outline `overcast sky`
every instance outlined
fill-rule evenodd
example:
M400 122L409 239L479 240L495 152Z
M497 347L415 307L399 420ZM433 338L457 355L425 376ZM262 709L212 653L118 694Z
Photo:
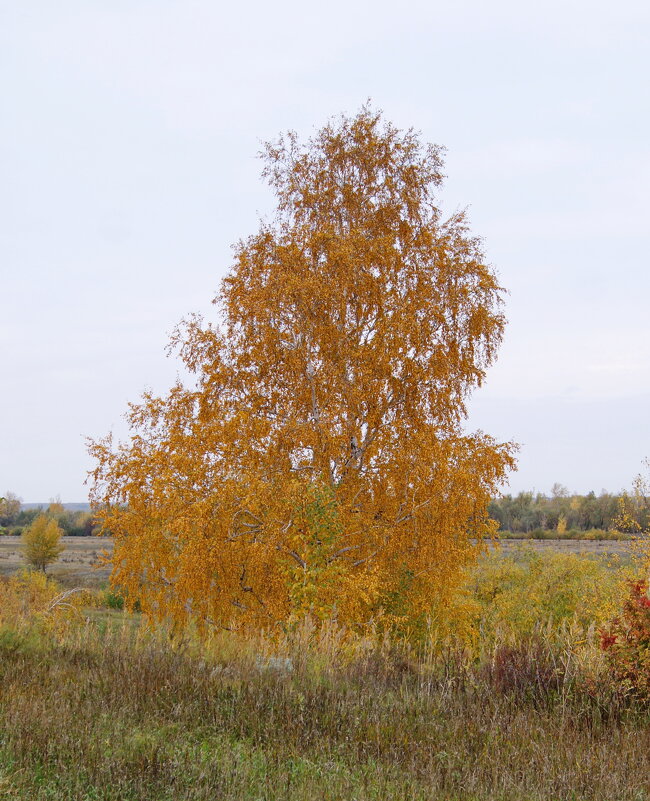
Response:
M87 498L85 438L126 431L121 415L146 387L161 392L175 379L178 364L164 355L168 335L181 318L194 310L213 315L210 301L231 261L230 244L256 230L259 217L273 209L273 195L260 179L259 144L290 128L306 137L339 111L353 114L368 97L396 126L418 128L424 140L447 146L444 209L468 206L471 224L509 293L507 304L508 329L498 362L473 400L469 426L521 444L519 468L509 488L547 491L557 481L578 492L627 487L650 451L648 418L650 394L649 273L650 165L649 4L645 2L458 0L454 2L275 2L221 3L205 0L19 0L0 0L0 493L10 489L27 501L83 501Z

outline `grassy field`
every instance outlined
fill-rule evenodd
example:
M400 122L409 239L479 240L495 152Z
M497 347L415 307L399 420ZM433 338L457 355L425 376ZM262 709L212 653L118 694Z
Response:
M62 542L66 547L58 561L48 567L48 574L65 587L79 586L93 588L104 586L109 582L110 569L98 564L100 555L103 551L112 552L113 543L109 537L63 537ZM630 545L628 541L605 540L595 541L583 540L553 539L543 540L510 538L501 540L498 547L503 554L508 555L515 552L523 546L537 553L559 553L593 555L608 557L613 555L626 560L630 552ZM20 537L0 536L0 576L8 576L14 574L25 566Z
M64 587L82 586L92 588L107 585L111 569L98 564L101 553L105 551L111 552L113 543L109 537L62 537L65 548L58 561L48 567L47 573ZM22 569L25 565L20 537L0 536L0 576L9 576Z
M85 630L54 645L41 639L2 639L0 646L0 793L3 798L114 801L158 801L188 799L332 801L405 799L530 801L576 799L639 801L650 798L650 721L645 713L628 709L605 688L582 688L569 667L541 649L474 666L453 652L418 659L379 647L344 663L326 658L326 647L290 651L292 671L274 669L249 646L227 642L202 657L171 648L167 642L138 641L132 629L90 623Z
M142 627L140 617L106 608L106 594L95 590L66 609L60 602L60 589L40 579L0 580L0 798L75 801L213 801L359 801L403 799L441 801L650 801L650 715L612 682L594 630L597 608L606 608L618 586L609 561L592 557L604 550L600 543L578 543L591 557L550 551L547 540L539 548L487 556L468 581L467 596L475 606L475 639L449 639L417 648L370 633L360 637L331 626L319 631L308 623L282 638L218 633L201 645L190 635L172 640L163 628L153 633ZM100 579L90 565L106 541L75 542L64 553L71 561L61 563L63 580L95 585ZM7 574L18 567L17 549L2 541L8 557L0 560Z
M622 540L594 540L562 539L530 539L504 538L499 541L498 548L507 555L524 546L538 553L558 553L588 555L603 557L617 556L624 559L628 559L630 552L630 541Z

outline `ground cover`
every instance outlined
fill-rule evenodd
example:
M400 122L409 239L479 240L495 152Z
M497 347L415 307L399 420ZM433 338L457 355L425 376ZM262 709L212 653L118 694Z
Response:
M112 552L113 543L111 537L75 536L64 536L61 540L65 548L59 560L48 567L48 574L66 587L80 586L91 588L106 586L110 575L110 567L99 565L100 555L105 551ZM497 545L490 545L491 549L497 548L506 555L512 554L524 545L536 552L547 553L555 552L594 555L608 557L615 555L624 560L629 559L630 549L630 540L553 539L532 539L517 537L500 538ZM0 576L10 576L26 566L20 537L11 536L0 536Z
M316 647L310 658L294 659L292 672L270 669L246 650L206 660L158 643L137 643L133 633L107 627L99 637L97 627L55 646L31 640L3 642L0 666L0 786L6 798L134 800L193 799L469 799L649 799L647 778L650 774L650 722L645 714L629 709L605 688L586 690L558 663L550 670L538 653L523 657L530 673L520 685L497 664L470 669L457 653L419 661L376 648L346 664L326 663Z
M112 540L107 537L77 536L65 536L60 539L65 548L57 562L47 567L48 574L66 587L82 586L89 588L105 586L108 582L110 569L99 564L101 554L105 551L112 552ZM14 536L0 536L0 576L11 576L25 567L25 561L21 538Z
M141 626L141 616L118 609L117 596L101 590L73 594L37 575L0 581L0 798L90 801L164 801L168 799L296 799L341 799L544 800L650 799L650 719L647 708L616 687L599 644L597 627L616 605L625 572L609 559L521 548L512 553L488 554L471 574L451 616L464 614L465 628L454 637L449 626L426 644L391 640L376 630L356 635L333 624L317 630L309 621L280 637L261 634L244 638L222 630L201 644L190 633L150 632ZM80 550L79 572L88 569L89 548Z

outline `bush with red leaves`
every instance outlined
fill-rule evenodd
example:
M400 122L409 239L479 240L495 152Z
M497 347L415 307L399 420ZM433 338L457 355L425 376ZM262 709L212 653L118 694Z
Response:
M642 580L630 582L630 595L626 601L621 615L611 621L608 627L600 630L600 646L607 654L610 667L619 687L626 695L642 701L650 701L650 599L648 595L648 583Z

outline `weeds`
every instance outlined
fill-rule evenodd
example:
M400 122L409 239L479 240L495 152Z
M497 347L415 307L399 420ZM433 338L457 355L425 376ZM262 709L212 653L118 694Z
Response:
M618 689L599 644L596 627L580 621L573 612L534 625L525 633L491 627L483 639L435 638L426 643L397 642L384 633L354 634L332 623L321 625L307 619L282 638L261 632L245 638L219 630L202 644L188 632L172 639L165 629L153 632L134 625L134 619L115 609L90 609L65 627L12 625L0 627L0 797L38 800L150 801L263 799L267 801L438 799L445 801L650 800L650 722L646 712ZM69 610L59 604L52 614L65 616ZM34 605L35 615L48 604Z

